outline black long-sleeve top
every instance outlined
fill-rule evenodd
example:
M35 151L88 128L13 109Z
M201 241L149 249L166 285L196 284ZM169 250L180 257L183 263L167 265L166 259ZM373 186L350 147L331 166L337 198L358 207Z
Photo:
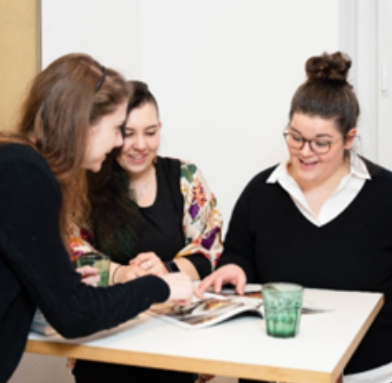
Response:
M321 227L314 226L298 209L287 192L277 183L265 183L274 169L269 169L257 175L246 187L235 206L224 243L224 251L217 267L232 263L239 265L245 272L249 283L265 283L273 281L283 281L299 283L307 287L354 291L382 292L385 297L385 304L345 369L345 374L361 372L382 366L392 361L392 173L386 170L367 163L372 168L371 176L352 203L337 217ZM320 359L325 350L320 346Z
M16 367L23 352L34 312L37 307L41 309L47 319L59 333L66 337L77 337L86 335L115 326L133 317L153 304L165 301L169 295L169 286L161 279L154 276L148 276L126 283L107 288L96 288L82 284L80 275L75 272L60 236L59 225L59 215L62 201L60 188L45 159L31 148L20 144L0 144L0 383L7 381Z

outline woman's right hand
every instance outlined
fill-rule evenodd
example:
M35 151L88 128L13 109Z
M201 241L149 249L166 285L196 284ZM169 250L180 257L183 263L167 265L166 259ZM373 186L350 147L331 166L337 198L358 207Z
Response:
M191 279L187 274L180 272L176 273L172 273L161 276L162 279L168 284L170 291L170 295L168 299L175 302L180 305L187 305L191 303L191 299L193 294L193 285Z
M228 264L218 269L201 281L198 288L196 291L196 295L201 298L202 298L206 290L212 286L217 294L221 291L223 285L229 283L236 287L236 291L239 295L243 295L245 287L246 281L246 277L245 273L242 268L234 264Z

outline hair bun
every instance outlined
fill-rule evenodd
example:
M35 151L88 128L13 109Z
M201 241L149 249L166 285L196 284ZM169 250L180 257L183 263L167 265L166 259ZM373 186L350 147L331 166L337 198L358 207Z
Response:
M325 53L320 56L315 56L308 59L305 66L308 79L308 81L312 81L322 79L340 82L347 83L347 78L348 72L351 66L351 60L349 56L341 52L335 52L337 53L329 54Z

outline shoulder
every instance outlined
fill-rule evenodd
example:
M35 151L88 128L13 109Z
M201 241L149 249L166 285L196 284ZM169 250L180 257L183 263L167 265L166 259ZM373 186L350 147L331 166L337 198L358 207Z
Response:
M200 169L195 163L185 160L181 160L181 177L182 181L193 185L204 185L204 187L209 188L207 184L207 180L205 179L204 175Z
M2 157L9 158L17 157L26 158L34 158L36 153L38 157L42 157L42 156L38 154L39 153L29 146L23 144L17 143L6 143L0 145L0 153Z
M258 189L262 187L265 187L272 184L267 184L267 181L270 176L275 169L276 169L278 165L274 165L274 166L268 168L262 171L257 174L250 180L245 189L246 190L251 190Z
M15 143L11 143L7 144L0 145L0 167L8 166L11 163L25 165L29 164L34 165L43 169L51 171L47 162L42 155L32 148L26 145L22 144Z
M158 157L158 168L168 175L172 175L178 178L185 179L190 182L192 181L196 173L200 173L199 168L193 163L189 161L183 159L168 157Z
M196 164L193 163L189 161L182 159L180 160L181 168L181 173L183 176L187 176L192 175L192 176L199 171L200 171L196 165Z
M4 177L7 174L15 180L21 180L22 178L31 183L35 180L44 179L57 185L57 182L47 162L43 156L35 150L27 145L14 143L0 145L0 171Z
M367 168L372 180L383 183L383 185L389 184L392 185L392 172L389 170L363 157L361 157L362 160L365 164Z
M165 172L166 173L178 173L180 170L181 165L181 161L177 158L165 157L158 156L157 161L157 168Z

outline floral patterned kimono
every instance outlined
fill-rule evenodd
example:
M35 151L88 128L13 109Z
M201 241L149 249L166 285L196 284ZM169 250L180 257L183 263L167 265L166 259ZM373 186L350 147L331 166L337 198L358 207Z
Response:
M222 225L222 217L217 205L217 201L215 196L210 189L201 171L194 164L184 161L180 161L180 179L179 186L183 199L183 230L185 238L185 246L176 254L174 258L191 255L197 253L202 254L210 260L213 270L223 250L221 237ZM70 241L71 255L73 261L82 254L87 252L96 251L88 242L88 236L85 231L79 230L75 226L72 231L73 234Z

